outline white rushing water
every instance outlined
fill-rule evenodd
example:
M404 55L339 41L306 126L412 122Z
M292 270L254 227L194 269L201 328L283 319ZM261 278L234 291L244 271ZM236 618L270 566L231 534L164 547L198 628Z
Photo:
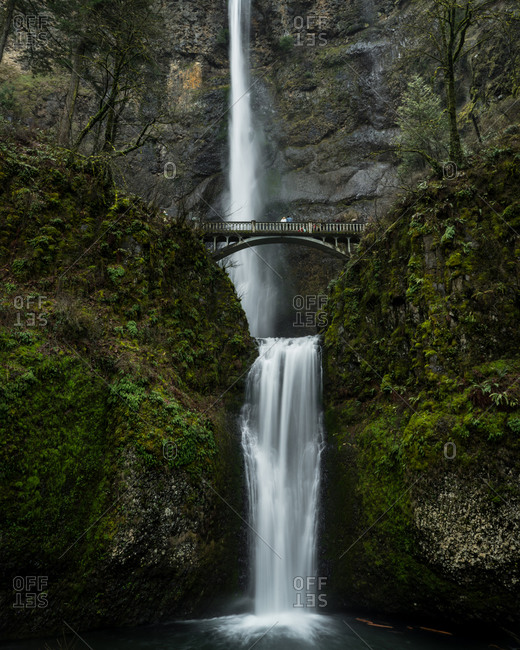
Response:
M248 629L270 624L270 616L275 616L277 626L284 620L285 627L303 633L302 612L318 612L318 603L308 609L314 590L312 582L316 575L316 518L322 433L320 420L321 372L318 337L271 339L277 309L272 266L268 263L269 253L252 248L233 256L230 274L241 300L253 335L261 338L259 356L248 377L247 396L242 415L242 435L249 495L254 587L255 616L240 619L240 626ZM228 220L249 221L257 218L261 205L258 188L258 151L252 117L249 73L249 28L251 0L229 0L230 54L231 65L230 148L230 167ZM310 625L313 617L306 616L306 622ZM292 622L295 615L299 623Z
M248 70L249 62L249 45L250 0L229 0L230 61L231 71L230 113L229 132L230 159L229 174L229 198L226 210L227 220L236 221L251 221L258 218L262 205L259 187L259 150L252 118L251 101L251 83ZM267 336L271 334L276 298L274 284L276 273L268 259L269 253L252 248L236 254L229 260L231 265L230 274L247 316L251 333L255 336Z
M260 343L259 356L249 375L247 397L243 412L242 431L250 505L250 523L253 530L255 593L255 613L260 616L273 613L303 611L309 606L308 585L316 575L316 519L320 464L321 428L320 398L321 394L321 374L318 336L292 339L263 339ZM313 613L319 609L316 601Z

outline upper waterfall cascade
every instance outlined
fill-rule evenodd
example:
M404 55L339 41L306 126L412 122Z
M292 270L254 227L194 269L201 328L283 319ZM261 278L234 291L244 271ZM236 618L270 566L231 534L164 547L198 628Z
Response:
M258 218L261 207L257 138L255 136L256 129L252 119L251 98L251 82L248 70L249 66L249 26L251 6L251 0L229 0L230 59L231 73L229 136L230 157L229 170L229 196L226 208L227 221L252 222ZM232 256L232 266L230 273L247 316L251 333L255 336L268 336L272 334L276 293L274 282L276 274L269 260L269 252L260 254L252 251L243 251Z

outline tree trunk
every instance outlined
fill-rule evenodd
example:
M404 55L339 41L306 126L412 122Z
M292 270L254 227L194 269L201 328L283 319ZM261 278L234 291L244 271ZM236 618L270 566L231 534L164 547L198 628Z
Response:
M116 106L116 100L118 100L119 90L120 72L122 68L122 60L117 63L114 73L113 88L112 90L116 89L116 91L113 95L113 99L110 104L110 108L107 115L107 121L105 131L104 142L102 150L104 152L109 152L114 151L120 116L127 102L126 95L122 93Z
M1 63L12 21L12 19L16 3L16 0L7 0L7 4L6 8L4 12L4 21L1 28L0 35L0 63Z
M105 134L104 143L102 151L107 152L112 151L114 147L116 128L116 123L117 119L115 110L112 106L108 112L107 122L105 130Z
M472 122L477 136L478 142L482 144L483 141L481 136L480 129L478 124L478 120L475 114L472 111L471 116Z
M61 147L70 145L72 126L80 79L80 72L82 60L82 56L84 51L84 43L80 41L75 50L72 63L72 67L66 99L59 125L58 138L58 143Z
M113 80L109 96L104 102L97 113L89 119L87 124L79 134L74 145L74 149L78 149L84 139L96 125L104 120L107 115L113 108L116 103L117 97L119 93L119 84L121 73L121 69L116 69Z
M463 160L462 148L458 128L457 117L454 66L452 60L449 60L445 70L445 76L447 103L449 122L450 152L450 159L458 165L462 164Z

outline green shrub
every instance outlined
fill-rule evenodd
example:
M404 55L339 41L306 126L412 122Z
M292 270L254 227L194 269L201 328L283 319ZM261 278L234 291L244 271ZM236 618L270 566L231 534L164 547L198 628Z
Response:
M290 35L286 35L281 37L278 43L278 50L283 53L287 53L291 52L294 46L294 38Z

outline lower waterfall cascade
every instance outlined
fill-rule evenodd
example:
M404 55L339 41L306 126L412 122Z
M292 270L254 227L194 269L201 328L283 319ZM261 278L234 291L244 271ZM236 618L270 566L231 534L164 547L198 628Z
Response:
M255 614L260 615L285 611L305 611L307 588L315 584L313 579L316 575L316 518L320 468L321 428L320 402L321 378L318 336L288 339L264 339L260 341L259 356L249 375L246 400L242 418L242 432L249 500L253 547Z

